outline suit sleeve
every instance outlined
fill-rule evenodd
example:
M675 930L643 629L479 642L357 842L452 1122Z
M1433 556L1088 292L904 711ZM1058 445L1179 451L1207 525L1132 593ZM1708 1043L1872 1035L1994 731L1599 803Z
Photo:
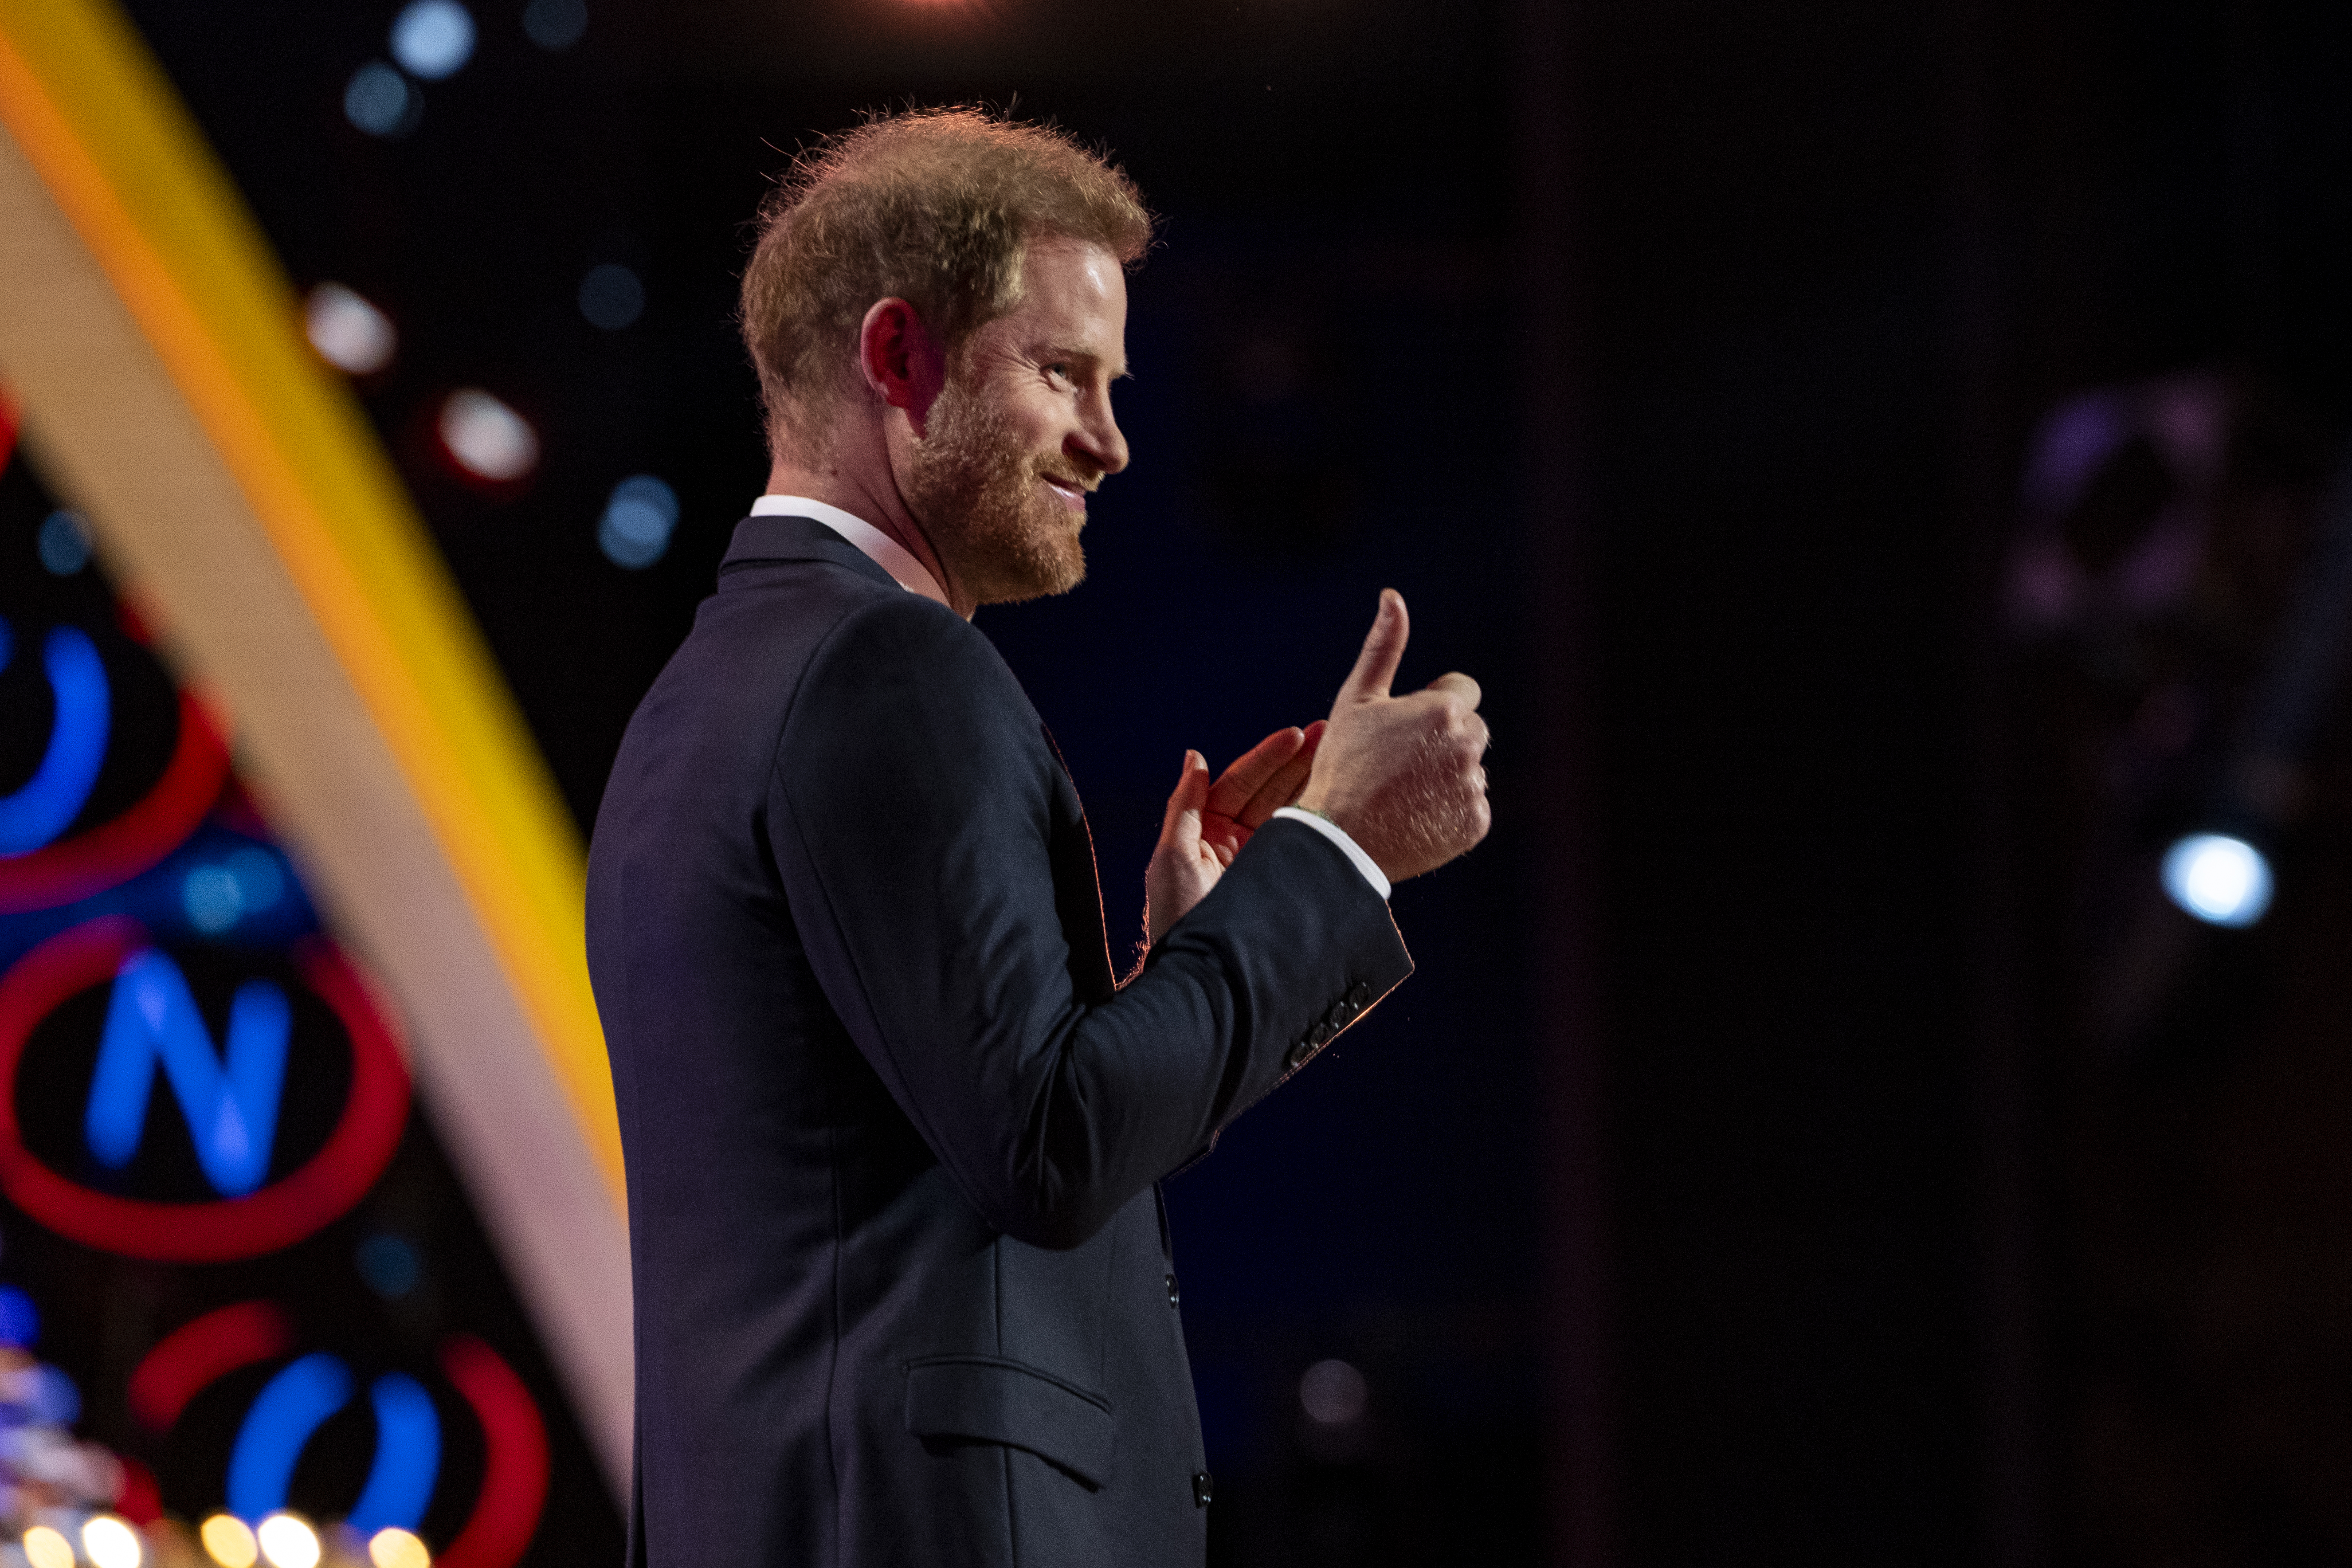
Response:
M1056 902L1049 847L1054 758L1033 709L984 637L942 607L908 595L857 611L837 626L812 662L783 722L770 785L767 830L779 873L815 975L858 1047L980 1213L996 1229L1038 1246L1078 1246L1136 1194L1202 1150L1221 1128L1404 978L1412 965L1384 903L1334 844L1297 823L1269 822L1206 898L1165 936L1141 974L1107 997L1081 995Z

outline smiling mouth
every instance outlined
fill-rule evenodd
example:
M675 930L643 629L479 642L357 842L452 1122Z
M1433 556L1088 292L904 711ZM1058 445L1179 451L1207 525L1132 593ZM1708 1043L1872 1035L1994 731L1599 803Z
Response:
M1087 490L1076 481L1050 476L1040 476L1044 482L1073 508L1084 510Z

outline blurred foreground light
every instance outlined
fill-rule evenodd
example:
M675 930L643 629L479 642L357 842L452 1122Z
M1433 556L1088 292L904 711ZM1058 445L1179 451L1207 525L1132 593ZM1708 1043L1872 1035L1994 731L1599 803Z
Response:
M226 931L248 913L256 913L273 906L283 895L286 880L276 856L265 848L247 847L234 851L218 863L198 866L188 872L182 883L182 905L192 924L210 935Z
M143 1557L140 1536L123 1519L109 1514L99 1514L87 1521L80 1531L84 1551L96 1568L139 1568Z
M617 263L602 263L591 268L583 278L578 292L578 305L583 316L594 325L607 331L620 331L635 323L642 314L646 300L642 283L633 270Z
M223 1568L253 1568L258 1558L259 1549L254 1533L244 1521L228 1513L215 1513L204 1521L199 1531L199 1537L207 1554Z
M76 1554L73 1546L62 1533L47 1526L35 1525L25 1531L21 1539L24 1553L31 1568L74 1568Z
M443 406L438 424L440 437L453 458L467 470L482 479L499 483L520 479L535 467L540 454L540 441L529 424L514 410L489 394L477 389L463 389L451 395Z
M583 35L589 19L583 0L531 0L522 13L521 25L531 43L545 50L559 51L573 46Z
M278 1512L263 1519L256 1533L261 1555L275 1568L315 1568L322 1554L319 1537L304 1521L289 1513Z
M429 1552L420 1539L409 1531L396 1527L388 1527L376 1532L368 1542L369 1556L375 1568L428 1568L431 1560Z
M39 1318L37 1307L26 1293L14 1286L0 1285L0 1344L28 1348L37 1342L39 1331Z
M390 41L394 56L400 65L421 79L438 80L452 75L467 63L475 48L476 30L472 16L456 0L415 0L400 13L394 23Z
M1319 1362L1309 1367L1302 1376L1299 1387L1300 1404L1308 1416L1321 1425L1337 1426L1351 1424L1363 1415L1369 1402L1369 1386L1361 1373L1347 1362L1334 1359Z
M2265 913L2273 894L2273 872L2264 856L2248 841L2226 835L2199 834L2182 837L2168 850L2162 861L2161 881L2171 900L2187 913L2208 923L2234 928L2252 926Z
M672 488L653 475L638 475L624 479L614 489L598 525L598 542L604 554L617 564L633 571L651 564L666 552L679 514L679 504Z
M377 60L361 66L347 85L343 100L345 115L353 126L370 134L381 137L401 136L414 129L423 110L422 95L396 68Z
M423 1263L415 1247L406 1237L381 1231L365 1237L355 1249L354 1263L363 1281L379 1296L388 1300L401 1298L415 1289L422 1278Z
M61 508L47 514L37 533L37 549L44 567L56 576L71 576L86 567L91 556L91 542L87 524L78 513Z
M323 281L310 290L306 302L305 318L307 336L315 350L332 364L352 374L368 374L390 363L397 346L396 331L388 317L370 301L344 285Z

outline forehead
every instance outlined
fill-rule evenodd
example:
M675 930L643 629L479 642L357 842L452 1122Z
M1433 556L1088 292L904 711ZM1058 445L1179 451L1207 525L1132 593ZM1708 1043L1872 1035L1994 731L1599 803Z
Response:
M1024 295L1019 305L990 325L991 334L1008 340L1008 346L1025 346L1034 342L1048 342L1064 349L1083 350L1111 361L1122 362L1127 296L1123 268L1110 250L1095 243L1055 237L1034 241L1025 251L1023 268Z

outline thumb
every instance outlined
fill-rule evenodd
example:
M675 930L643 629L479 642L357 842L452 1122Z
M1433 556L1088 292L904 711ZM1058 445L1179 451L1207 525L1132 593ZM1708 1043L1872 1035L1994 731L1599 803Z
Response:
M1341 688L1335 707L1388 698L1409 634L1409 621L1403 598L1394 589L1383 589L1378 612L1355 665Z

